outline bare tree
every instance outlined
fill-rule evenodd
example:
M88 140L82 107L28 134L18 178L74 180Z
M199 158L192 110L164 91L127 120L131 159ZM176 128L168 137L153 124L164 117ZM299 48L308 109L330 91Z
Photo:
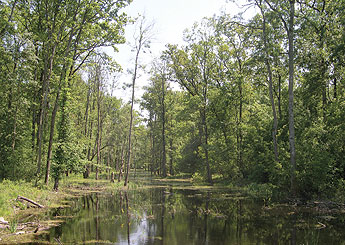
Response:
M147 23L145 16L140 16L137 22L137 28L134 34L134 45L135 57L133 74L132 79L132 93L131 102L130 119L128 139L128 151L126 171L124 186L127 186L128 182L128 178L130 169L131 151L131 142L133 122L133 111L135 95L135 84L138 76L139 64L139 58L141 53L146 49L150 48L150 45L153 35L152 31L153 27L153 23Z

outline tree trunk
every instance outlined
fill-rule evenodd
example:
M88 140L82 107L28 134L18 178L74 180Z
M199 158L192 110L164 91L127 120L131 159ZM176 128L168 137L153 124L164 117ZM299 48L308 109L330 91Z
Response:
M135 61L135 65L133 77L132 82L132 95L131 100L130 119L129 129L128 140L128 153L127 164L126 169L127 167L125 179L124 186L127 186L130 168L131 150L131 139L132 135L133 117L135 89L135 84L137 76L138 64L139 60L139 56L142 44L140 40L142 40L142 36L141 35L139 42L139 47L138 45ZM142 33L139 34L142 35Z
M174 175L173 166L173 141L174 140L170 139L170 143L169 158L170 164L169 164L170 166L169 173L171 176Z
M90 101L91 87L92 86L89 86L87 94L87 98L86 107L85 114L84 119L85 117L85 122L84 133L85 137L87 136L87 132L88 118L88 114Z
M48 185L49 179L50 169L51 161L52 149L54 132L56 115L58 110L59 99L60 91L60 86L58 89L54 106L52 113L51 124L49 141L48 150L47 161L45 179L45 184Z
M132 87L132 96L131 101L130 120L129 128L128 143L128 154L126 170L126 174L125 179L124 186L127 186L130 168L131 150L131 140L132 134L133 116L134 102L135 84L137 70L138 54L137 52L136 60L135 71L133 76Z
M165 85L165 79L163 75L162 80L162 173L163 177L165 177L167 176L166 165L166 145L165 128Z
M263 21L263 37L265 53L265 62L267 69L268 74L269 90L269 96L271 104L273 117L273 124L272 133L273 145L275 157L275 162L279 162L278 146L277 141L277 134L278 122L276 110L273 93L273 77L271 67L269 60L269 55L267 42L266 29L266 17L263 9L262 8L261 3L259 6L262 15Z
M124 165L124 149L125 141L124 141L121 148L121 152L120 165L119 173L118 178L118 182L120 182L122 177Z
M55 53L55 52L57 45L56 43L52 48L51 53L46 57L47 61L45 62L42 79L42 92L41 107L39 120L38 125L38 140L37 161L37 170L36 174L37 178L36 183L38 180L41 172L42 158L43 131L44 123L45 119L46 109L48 103L49 85L52 72ZM50 39L52 34L53 33L50 33Z
M57 177L55 177L54 181L54 185L53 190L58 191L59 185L59 176Z
M278 107L279 115L279 119L282 119L282 115L281 104L281 76L282 75L278 74Z
M297 193L296 172L296 162L295 139L294 115L294 26L295 4L295 0L290 0L290 8L288 36L289 52L288 50L289 62L289 101L288 105L289 119L289 133L290 153L291 175L291 194L295 197Z
M206 115L206 101L207 97L206 94L206 90L204 93L204 97L203 106L201 114L202 118L202 125L204 137L204 143L202 144L204 149L205 155L205 162L207 173L207 177L208 183L212 185L213 184L212 175L209 162L208 147L208 131ZM207 90L207 89L208 88L204 89Z
M98 73L97 76L97 97L97 157L96 174L96 180L98 180L99 169L100 159L100 153L101 133L101 122L100 99L100 78Z

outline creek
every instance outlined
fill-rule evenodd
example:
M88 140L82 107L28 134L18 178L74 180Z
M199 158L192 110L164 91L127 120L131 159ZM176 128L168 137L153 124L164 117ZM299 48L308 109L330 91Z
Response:
M282 205L271 207L265 207L262 203L247 197L239 191L226 188L208 187L202 186L198 187L182 181L157 181L147 178L139 181L141 187L133 190L115 190L109 193L94 193L71 199L68 208L61 208L54 210L52 217L64 217L66 221L59 226L51 228L48 232L37 237L37 243L46 242L59 244L167 244L171 245L194 244L338 244L345 244L345 215L340 212L330 214L326 212L318 212L310 208L297 208L292 206Z

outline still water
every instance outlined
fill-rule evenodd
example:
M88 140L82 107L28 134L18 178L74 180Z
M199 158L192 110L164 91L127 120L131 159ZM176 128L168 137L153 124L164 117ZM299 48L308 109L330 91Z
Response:
M57 209L52 216L66 217L66 222L59 226L51 229L48 233L37 237L38 241L65 244L174 244L180 245L189 244L325 244L345 244L345 215L340 213L336 215L312 211L307 208L303 209L284 206L276 208L269 208L242 195L238 192L222 188L196 188L191 186L167 183L163 185L160 183L135 190L123 191L116 191L105 194L96 193L71 200L69 208Z

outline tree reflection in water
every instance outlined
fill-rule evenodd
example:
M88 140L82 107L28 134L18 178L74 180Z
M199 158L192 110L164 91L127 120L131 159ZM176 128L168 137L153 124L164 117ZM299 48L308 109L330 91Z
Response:
M73 216L60 226L50 230L50 234L39 236L41 240L54 242L54 238L60 239L62 243L94 243L139 244L239 244L299 244L309 242L315 244L341 244L345 239L343 231L345 218L343 214L328 220L320 220L320 215L306 210L298 212L293 208L283 207L270 209L250 199L243 197L239 193L223 189L188 189L165 187L155 187L138 190L119 191L108 194L93 194L72 200L71 207L57 210L53 215L60 216ZM325 224L327 228L317 229L318 222Z

